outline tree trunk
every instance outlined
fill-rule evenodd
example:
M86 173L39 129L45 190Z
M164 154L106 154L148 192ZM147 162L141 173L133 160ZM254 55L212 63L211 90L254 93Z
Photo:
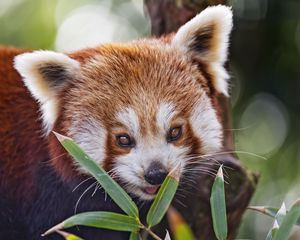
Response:
M226 186L226 197L228 224L229 235L228 239L234 239L236 233L240 223L243 214L254 192L258 180L258 176L245 170L241 165L235 154L230 153L214 157L218 163L213 168L217 170L219 163L224 165ZM177 195L172 205L178 210L191 227L197 239L215 239L212 224L209 199L210 195L210 190L214 179L204 174L196 174L194 186L182 185L184 196ZM156 36L160 36L167 33L174 32L182 25L204 9L209 5L226 4L226 0L149 0L145 0L145 4L148 10L152 25L152 34ZM234 150L234 145L232 129L230 101L224 96L219 96L218 101L222 110L221 114L224 133L224 152L230 152ZM166 225L157 230L164 236Z

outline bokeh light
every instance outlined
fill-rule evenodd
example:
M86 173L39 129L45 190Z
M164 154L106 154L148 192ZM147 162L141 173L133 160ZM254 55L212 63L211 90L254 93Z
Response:
M240 130L236 132L237 143L238 149L246 149L247 151L252 153L265 155L271 153L280 148L284 141L287 135L288 127L288 117L287 112L283 104L277 99L273 96L269 94L263 93L259 93L252 98L249 103L246 107L244 112L242 115L238 126ZM240 156L241 158L245 158L245 156Z
M141 35L134 26L132 26L125 16L117 15L111 11L111 1L103 1L103 2L86 5L75 9L63 20L58 29L55 46L58 51L69 51L87 47L92 47L101 43L112 42L125 42L129 40L139 38ZM130 13L130 6L132 9L132 3L122 3L116 11L121 11L127 14ZM56 11L60 11L58 7Z
M300 1L292 0L228 0L234 11L234 30L231 38L230 59L229 67L232 77L231 81L234 130L237 150L265 156L267 160L244 153L238 153L239 158L249 170L260 172L261 177L251 204L256 205L268 205L279 207L282 201L286 201L288 207L300 194L299 184L300 180L300 96L299 92L300 86ZM33 0L0 0L0 44L24 48L43 49L55 49L61 51L70 51L84 47L89 47L106 42L122 42L150 35L150 24L144 9L142 0L45 0L41 1ZM272 225L271 218L247 211L239 232L238 239L264 239L268 227Z

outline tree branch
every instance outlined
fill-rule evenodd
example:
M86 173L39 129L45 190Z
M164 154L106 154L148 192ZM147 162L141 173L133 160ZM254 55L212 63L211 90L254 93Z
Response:
M258 180L258 176L249 172L242 167L238 159L234 153L229 153L222 155L214 156L215 163L213 169L217 170L219 165L223 164L225 168L226 180L229 184L226 184L226 197L229 231L229 239L233 239L239 226L243 214L254 192ZM182 184L181 188L184 193L184 196L177 195L173 205L190 225L197 239L215 239L212 224L209 201L210 191L214 178L206 175L197 173L194 177L195 181L194 186ZM206 7L210 5L225 4L225 0L154 0L145 0L146 5L151 19L153 35L158 36L176 31L182 25L189 20ZM224 152L234 152L234 141L232 129L231 110L229 99L222 95L217 98L217 103L220 107L219 113L222 118L222 122L224 134ZM163 237L165 233L165 225L158 229Z

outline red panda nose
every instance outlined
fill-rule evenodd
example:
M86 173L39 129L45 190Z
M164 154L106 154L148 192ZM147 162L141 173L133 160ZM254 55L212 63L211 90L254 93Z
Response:
M157 185L162 184L167 175L167 171L163 165L161 163L157 162L152 162L145 173L144 177L146 181L152 185Z

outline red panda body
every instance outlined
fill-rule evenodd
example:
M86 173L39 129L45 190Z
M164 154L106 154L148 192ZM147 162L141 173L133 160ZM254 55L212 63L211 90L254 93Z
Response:
M12 48L0 48L0 121L1 125L0 132L0 225L0 239L16 240L17 239L27 240L44 239L59 239L58 236L53 236L42 238L41 234L58 222L74 214L76 203L83 192L94 182L93 180L87 181L79 186L76 191L72 192L75 187L82 181L82 177L74 178L66 182L53 170L53 166L49 163L50 157L47 142L43 136L42 123L40 118L38 105L28 90L24 85L22 79L13 66L13 58L24 51ZM93 210L120 211L118 207L110 200L106 200L106 196L103 192L99 191L90 199L90 196L93 192L95 188L91 188L87 193L89 197L83 197L77 209L77 212ZM79 234L85 235L88 239L126 239L128 233L112 232L101 230L94 231L80 226Z
M223 66L227 58L228 37L232 26L232 15L229 8L222 6L215 6L207 9L179 29L177 33L161 39L146 39L120 44L107 44L66 54L44 51L27 52L11 48L0 48L0 226L0 238L32 240L42 239L41 234L54 225L77 212L100 210L105 211L122 212L119 208L97 185L94 179L70 157L66 153L50 131L55 131L73 138L94 160L111 174L137 202L142 202L152 200L165 177L173 168L178 167L182 176L189 173L189 168L200 160L221 150L223 133L215 99L220 94L227 94L227 73ZM129 233L80 227L69 230L86 239L102 239L119 240L128 239ZM44 239L59 239L56 234Z

